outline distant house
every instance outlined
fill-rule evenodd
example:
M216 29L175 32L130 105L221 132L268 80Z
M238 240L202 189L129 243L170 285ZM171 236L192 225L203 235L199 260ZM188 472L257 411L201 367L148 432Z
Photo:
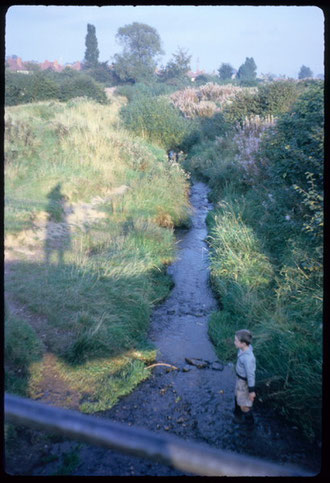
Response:
M47 60L44 61L44 62L40 64L41 70L45 70L50 69L57 72L61 72L64 68L63 66L59 64L57 60L56 60L53 62L51 62Z
M200 75L205 74L205 71L203 70L198 70L195 72L189 71L187 72L187 76L189 77L192 82L194 82L196 78Z
M51 61L45 60L44 62L40 63L33 61L29 61L23 62L21 58L15 55L6 57L6 65L9 70L13 72L23 73L27 74L32 70L28 67L33 64L39 66L42 71L49 69L56 72L61 72L67 67L71 68L77 71L82 70L82 64L79 60L73 63L68 63L64 65L59 64L57 60Z
M21 58L15 55L6 58L6 63L9 70L14 72L28 74L29 72Z
M78 71L82 70L82 63L79 61L77 61L73 63L69 63L65 64L65 67L68 67Z

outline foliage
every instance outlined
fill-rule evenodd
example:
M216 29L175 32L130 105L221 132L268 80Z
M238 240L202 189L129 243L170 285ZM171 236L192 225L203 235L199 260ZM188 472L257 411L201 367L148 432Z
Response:
M301 95L294 106L291 111L283 115L276 125L269 133L263 145L263 150L261 155L266 157L269 161L271 165L270 171L273 176L277 176L284 181L287 186L299 185L303 190L308 191L310 187L309 178L306 173L310 173L313 177L316 189L321 192L323 188L323 151L324 129L323 87L320 85L314 85Z
M6 73L5 105L15 105L23 103L35 102L40 100L55 99L59 97L59 87L53 80L48 77L47 73L43 72L35 72L31 75L12 73Z
M111 71L109 67L106 62L98 63L96 67L88 69L85 70L86 74L90 76L96 81L103 84L111 86L112 84L112 78Z
M238 90L232 102L224 107L224 115L228 121L234 124L238 123L242 125L245 119L254 116L259 115L260 111L259 103L256 94L256 90L246 89Z
M250 58L246 57L245 61L239 68L237 73L237 77L240 81L244 83L248 82L255 81L257 75L256 71L257 67L253 58L253 57Z
M93 412L107 409L149 375L144 365L155 358L155 352L146 339L152 308L167 295L173 284L165 269L175 256L173 227L189 222L188 179L178 163L168 163L165 151L135 137L119 126L118 115L123 99L114 97L110 105L102 105L84 98L74 99L67 103L47 102L6 108L6 123L11 123L6 135L6 155L12 152L10 162L6 162L6 211L5 216L6 248L16 257L16 249L30 250L42 256L36 261L23 253L6 279L6 288L14 298L35 314L34 329L38 341L44 340L48 350L35 360L28 360L35 352L29 339L20 337L25 330L23 322L17 323L17 331L6 340L16 357L6 360L8 391L18 391L19 380L13 377L20 367L14 362L25 357L27 374L24 389L29 398L41 397L50 371L63 385L61 404L72 408L72 393L82 411ZM62 264L53 253L47 265L43 257L45 248L41 220L47 220L54 207L49 207L49 193L59 184L67 205L73 209L74 220L67 218L71 231L71 247L65 250ZM94 206L92 219L79 219L86 208ZM64 222L53 221L54 228ZM59 198L57 191L51 198Z
M289 80L277 81L262 84L255 88L247 88L238 90L231 104L226 106L224 112L228 121L242 124L247 118L258 116L265 118L272 116L276 117L290 110L295 102L302 93L306 90L306 86L301 85L297 82Z
M84 67L88 69L91 68L96 68L98 65L99 52L95 26L87 23L87 34L85 39L85 43L86 47L84 61Z
M121 117L124 123L125 127L132 131L136 134L168 150L173 149L178 147L188 133L189 123L182 117L180 113L170 102L167 98L162 96L156 97L150 97L145 95L141 95L135 99L130 103L122 108Z
M232 66L228 63L222 63L218 70L219 76L221 80L226 80L231 79L234 73L234 70Z
M178 48L176 53L172 54L172 59L170 59L165 68L160 71L159 76L160 80L165 81L172 79L179 79L185 76L190 69L191 55L188 55L187 51L181 48Z
M166 84L159 82L137 82L137 83L130 85L129 84L118 86L115 91L115 95L125 96L129 102L131 102L140 96L148 96L152 97L156 96L169 94L173 92L173 88Z
M261 89L266 106L282 110L277 119L265 116L253 117L248 102L237 105L235 100L231 106L234 121L241 116L242 122L233 134L207 141L203 140L191 148L185 163L186 168L208 180L212 190L211 198L216 209L207 217L210 230L208 239L211 249L211 282L223 308L211 315L209 333L220 358L234 361L235 353L232 341L235 330L245 327L251 329L254 336L254 348L257 360L257 393L260 399L271 404L303 430L311 439L320 437L321 425L322 358L322 311L323 289L322 263L323 251L322 235L323 219L322 207L323 201L322 175L323 171L323 84L314 82L306 86L297 85L295 89L289 84ZM237 115L238 107L245 107L246 111ZM229 109L224 111L227 122ZM244 120L242 113L250 115ZM258 91L253 96L258 101ZM299 96L292 105L298 91Z
M155 58L163 52L161 48L161 41L158 32L154 28L142 23L135 22L118 29L116 37L123 46L123 54L115 54L114 59L114 71L121 81L135 82L144 80L154 76L156 64Z
M306 65L302 65L298 74L298 79L302 79L309 78L313 77L313 74L310 68L305 66Z
M59 100L64 101L77 97L81 97L85 96L89 98L93 99L102 104L107 104L107 98L103 88L98 84L90 77L83 74L76 78L64 81L61 85L60 90Z
M94 79L85 73L77 72L72 69L68 68L61 73L49 71L35 72L27 75L23 74L10 73L6 73L5 98L5 104L9 106L47 100L50 99L65 101L75 97L84 96L92 98L101 103L106 103L107 99L103 87L94 81Z
M265 116L270 115L277 116L290 110L300 94L300 91L296 82L288 80L284 80L263 84L258 87L257 95L259 106L259 113Z

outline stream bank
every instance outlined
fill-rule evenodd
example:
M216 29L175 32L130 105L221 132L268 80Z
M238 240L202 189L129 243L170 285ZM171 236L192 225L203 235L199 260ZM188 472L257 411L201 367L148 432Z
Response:
M233 365L218 360L207 333L208 319L212 311L218 307L209 284L208 249L206 242L207 230L205 220L208 212L212 207L208 200L208 188L204 183L195 182L191 190L191 203L193 208L192 225L190 229L178 235L178 256L174 264L167 271L172 275L175 285L168 299L156 308L153 314L149 337L158 350L157 363L169 364L177 368L159 365L154 367L150 378L139 385L135 391L122 399L110 410L98 413L99 416L161 433L170 433L190 441L206 443L213 447L253 456L277 463L291 463L316 473L320 471L320 451L303 440L298 430L281 421L270 409L255 408L255 424L252 430L233 424L234 389L235 378ZM48 447L48 452L54 460L42 465L35 465L31 472L24 474L46 475L55 474L66 453L76 454L76 463L70 474L74 475L97 476L185 476L181 472L160 464L96 447L63 440Z

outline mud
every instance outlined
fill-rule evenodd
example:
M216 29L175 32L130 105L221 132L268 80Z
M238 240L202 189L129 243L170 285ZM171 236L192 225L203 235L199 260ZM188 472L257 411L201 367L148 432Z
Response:
M213 447L253 456L281 464L295 464L306 470L316 474L320 471L320 446L309 444L296 429L280 419L272 410L257 403L254 409L255 425L250 429L233 423L234 391L235 378L233 365L218 360L207 334L208 320L211 312L218 307L209 284L209 269L208 248L205 240L207 233L205 218L212 206L208 201L208 190L205 184L199 182L192 185L191 200L194 211L191 230L178 234L178 256L176 262L168 269L176 284L168 299L154 311L149 337L158 349L157 362L173 365L178 369L160 365L153 367L151 377L140 385L133 393L123 398L110 410L96 414L99 416L161 433L170 433L190 441L206 443ZM74 453L76 460L69 473L73 475L114 476L185 476L180 471L157 463L84 444L62 440L47 446L48 463L42 464L36 458L25 469L25 474L48 475L57 473L65 455Z

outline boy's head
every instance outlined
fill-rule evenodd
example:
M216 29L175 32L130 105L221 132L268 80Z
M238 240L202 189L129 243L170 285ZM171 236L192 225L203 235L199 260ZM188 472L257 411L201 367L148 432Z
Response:
M235 343L236 347L242 347L242 344L248 346L251 344L252 340L252 335L250 331L246 329L244 329L237 331L235 334ZM238 343L240 344L236 344L236 341L240 342Z

